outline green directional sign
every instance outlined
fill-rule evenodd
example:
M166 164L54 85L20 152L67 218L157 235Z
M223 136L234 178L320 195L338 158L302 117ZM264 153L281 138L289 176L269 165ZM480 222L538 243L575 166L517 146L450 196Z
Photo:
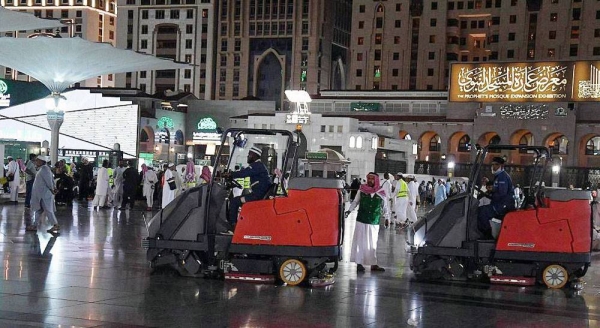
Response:
M327 153L323 152L307 152L306 155L306 159L315 160L327 160Z

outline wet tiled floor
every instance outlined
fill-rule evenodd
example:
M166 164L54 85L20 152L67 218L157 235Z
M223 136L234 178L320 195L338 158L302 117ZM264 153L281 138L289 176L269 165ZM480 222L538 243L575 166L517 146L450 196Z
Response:
M87 206L59 207L57 213L62 228L60 236L54 237L43 230L33 233L25 233L25 222L29 212L21 205L6 205L0 198L0 250L2 258L0 288L0 327L313 327L596 327L600 325L600 291L599 266L593 265L585 279L586 283L583 291L551 290L541 287L520 287L461 282L417 282L411 274L406 253L404 233L381 229L378 256L387 272L356 274L355 264L344 261L337 272L337 282L332 286L321 288L294 287L181 277L167 270L152 274L139 242L147 235L142 211L92 210ZM351 241L352 224L350 224L345 241Z

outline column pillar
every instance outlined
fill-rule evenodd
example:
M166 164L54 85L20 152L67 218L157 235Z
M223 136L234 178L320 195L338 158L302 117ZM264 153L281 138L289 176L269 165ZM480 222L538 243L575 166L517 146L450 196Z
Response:
M59 111L49 110L47 113L47 119L51 129L50 153L52 166L56 164L58 160L59 133L60 128L64 120L64 111Z

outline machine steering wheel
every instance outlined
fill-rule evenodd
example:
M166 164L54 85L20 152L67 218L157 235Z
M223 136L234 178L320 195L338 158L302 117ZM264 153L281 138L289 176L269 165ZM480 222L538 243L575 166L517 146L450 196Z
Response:
M238 188L243 189L243 186L238 182L234 179L233 178L229 178L228 180L227 178L227 183L229 188Z

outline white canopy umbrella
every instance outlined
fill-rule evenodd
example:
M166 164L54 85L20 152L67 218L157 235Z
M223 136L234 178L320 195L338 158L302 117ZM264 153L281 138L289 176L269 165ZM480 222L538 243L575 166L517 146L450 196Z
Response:
M51 90L55 109L59 109L59 99L64 98L60 93L74 83L101 75L146 70L159 70L189 68L190 64L177 63L171 60L161 59L154 56L138 53L128 50L118 49L109 44L103 43L96 43L77 38L55 38L40 37L36 38L0 38L0 65L9 67L31 76L42 83ZM46 114L51 129L52 164L57 161L59 130L64 120L64 112L51 110Z
M15 11L0 7L0 32L27 30L46 29L63 27L64 25L59 22L61 21L50 19L44 19L36 17L33 15L28 13Z
M92 42L78 38L52 38L40 37L38 38L0 38L0 65L9 67L31 76L45 85L54 93L60 93L74 83L101 75L146 70L159 70L189 68L190 64L176 63L171 60L158 58L154 56L116 48L109 44Z

